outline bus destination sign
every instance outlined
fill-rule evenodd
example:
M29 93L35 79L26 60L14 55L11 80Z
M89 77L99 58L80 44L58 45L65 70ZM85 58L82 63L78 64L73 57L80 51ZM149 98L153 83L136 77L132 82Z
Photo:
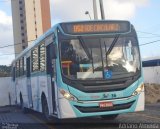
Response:
M130 23L126 21L98 21L94 22L82 22L76 23L78 22L74 23L62 23L61 26L64 32L64 33L69 34L76 35L81 34L79 35L86 34L101 34L112 33L110 34L115 33L125 33L130 31Z
M113 32L114 31L115 32L120 30L120 25L118 24L76 24L78 25L73 25L72 29L74 33L94 33L97 32L95 33L104 32Z

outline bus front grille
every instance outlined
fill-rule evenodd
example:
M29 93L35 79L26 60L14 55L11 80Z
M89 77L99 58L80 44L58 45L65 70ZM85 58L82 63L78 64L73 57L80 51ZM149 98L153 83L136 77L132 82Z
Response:
M101 108L97 106L93 107L89 107L75 106L80 112L85 113L100 112L112 111L121 110L129 109L134 103L136 101L133 101L128 103L122 104L117 104L112 106L114 107L111 107Z

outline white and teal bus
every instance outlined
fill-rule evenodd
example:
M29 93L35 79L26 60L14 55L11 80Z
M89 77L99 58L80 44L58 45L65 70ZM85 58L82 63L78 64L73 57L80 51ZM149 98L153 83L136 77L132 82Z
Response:
M138 41L135 29L128 21L84 21L82 22L72 22L60 23L56 25L38 39L29 47L16 57L16 58L12 63L12 83L15 90L13 90L14 99L15 103L20 105L24 109L31 109L43 113L48 120L52 116L60 119L99 116L103 118L116 118L119 114L131 112L142 111L144 110L144 88L142 71L140 54Z

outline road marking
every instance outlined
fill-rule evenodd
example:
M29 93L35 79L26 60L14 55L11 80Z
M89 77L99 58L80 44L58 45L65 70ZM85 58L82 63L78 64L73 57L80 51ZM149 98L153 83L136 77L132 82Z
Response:
M138 115L150 118L155 119L160 121L160 118L151 116L144 114L140 114L134 113L137 115Z
M42 124L43 124L50 129L53 129L53 127L49 125L48 124L37 117L31 114L29 114L32 118Z

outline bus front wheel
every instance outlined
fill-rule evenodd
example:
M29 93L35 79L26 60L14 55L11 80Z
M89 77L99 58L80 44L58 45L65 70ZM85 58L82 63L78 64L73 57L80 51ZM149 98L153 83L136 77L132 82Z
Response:
M60 124L61 122L62 121L57 118L53 117L49 115L49 110L47 101L46 97L43 96L42 99L42 111L44 118L47 123Z
M49 114L49 110L47 101L45 97L42 99L42 112L44 116L46 121L48 122L52 122L50 121L52 120Z

